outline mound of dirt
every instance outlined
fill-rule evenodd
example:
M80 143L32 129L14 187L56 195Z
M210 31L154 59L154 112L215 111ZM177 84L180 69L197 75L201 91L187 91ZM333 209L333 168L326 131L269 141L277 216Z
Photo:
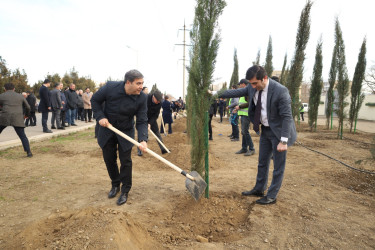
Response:
M110 208L89 208L76 211L58 211L48 216L48 218L40 221L27 227L19 234L19 238L9 244L15 249L27 248L30 249L39 249L43 248L52 249L150 249L152 248L157 249L161 248L160 244L153 239L138 223L134 222L128 214L124 212Z

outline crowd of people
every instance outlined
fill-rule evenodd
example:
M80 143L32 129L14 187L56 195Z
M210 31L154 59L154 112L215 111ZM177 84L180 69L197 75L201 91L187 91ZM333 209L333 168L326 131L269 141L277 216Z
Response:
M108 198L114 198L121 191L117 204L121 205L126 203L132 186L132 165L131 152L133 144L107 127L112 126L134 139L136 128L138 136L138 155L142 156L147 150L149 130L158 138L162 155L168 152L162 145L163 141L160 134L166 132L166 124L168 124L168 134L172 133L173 114L184 108L184 103L181 97L176 101L170 101L169 95L164 95L157 89L150 94L144 84L143 75L137 70L130 70L125 75L124 81L109 81L94 94L88 89L76 91L73 82L64 92L62 83L54 83L54 89L49 92L50 80L46 79L40 89L40 102L37 110L42 113L42 120L43 132L48 133L52 132L47 126L48 114L52 112L51 129L63 129L68 126L75 126L77 118L90 123L94 116L97 122L95 132L111 182L111 188L108 194ZM255 185L251 190L242 192L243 196L256 196L261 198L255 202L262 205L275 203L281 186L285 169L287 148L295 142L297 134L291 111L291 102L289 92L283 85L279 84L276 78L270 79L263 67L255 65L246 70L246 78L219 95L219 99L212 99L209 111L209 140L213 140L211 120L219 112L221 124L226 112L229 112L229 119L232 129L230 137L231 141L240 141L239 122L241 123L241 149L234 153L249 156L255 155L255 148L249 131L251 122L256 135L260 135L258 163L258 171ZM10 83L5 85L6 92L0 95L1 114L0 119L0 133L7 126L13 126L21 140L28 157L32 156L28 140L24 132L24 126L36 126L35 112L36 98L32 93L25 93L24 97L14 92L14 85ZM272 158L274 165L272 182L266 194L269 166ZM160 130L157 121L162 107L162 113ZM117 156L120 161L120 168L117 163Z

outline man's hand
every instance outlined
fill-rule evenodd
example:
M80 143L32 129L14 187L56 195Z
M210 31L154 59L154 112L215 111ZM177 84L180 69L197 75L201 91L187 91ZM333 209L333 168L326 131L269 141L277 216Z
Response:
M141 144L139 147L139 148L142 152L146 152L147 146L147 142L143 141L139 143Z
M110 124L107 118L101 118L103 119L99 120L99 125L103 126L104 127L108 127L109 123Z
M289 146L285 145L284 145L280 142L277 146L277 151L280 152L287 151L287 147Z

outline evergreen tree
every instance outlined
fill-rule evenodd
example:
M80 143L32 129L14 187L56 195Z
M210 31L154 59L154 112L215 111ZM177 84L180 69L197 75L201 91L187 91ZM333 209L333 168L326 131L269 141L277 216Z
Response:
M253 65L260 65L260 50L259 48L256 59L253 63Z
M337 51L336 44L334 47L331 64L330 69L328 83L329 81L329 87L327 93L327 98L325 114L326 114L326 121L327 129L329 129L330 123L330 121L332 117L334 99L334 95L333 90L336 82L337 72Z
M364 38L360 51L358 58L358 61L355 70L352 83L351 90L351 101L349 114L350 132L352 132L353 124L354 126L354 133L356 130L356 123L358 116L358 114L364 99L364 94L360 92L362 92L362 81L363 83L365 77L366 63L366 38Z
M29 90L30 90L30 88L28 84L27 75L23 69L22 72L19 69L15 69L9 77L9 82L13 83L15 87L15 91L19 93L25 92Z
M342 33L338 18L336 18L335 33L336 42L337 48L337 75L338 73L337 79L338 79L336 87L338 93L337 114L339 122L338 129L338 138L342 139L343 134L344 118L346 117L345 108L348 104L345 99L348 94L349 88L349 81L346 64L345 51L345 47L342 35Z
M9 79L11 72L7 67L6 64L6 60L4 59L0 56L0 94L4 92L4 86L8 81L9 83Z
M191 37L192 44L190 56L190 66L188 69L189 76L188 97L188 114L189 135L191 142L191 169L203 175L205 155L208 149L205 145L204 129L208 122L205 111L209 109L210 101L210 97L208 93L208 87L212 84L218 50L220 41L220 34L215 32L218 26L218 19L226 5L225 0L197 0L195 15Z
M312 1L308 0L304 8L301 13L296 39L295 50L294 58L292 59L291 66L287 81L286 86L289 90L291 96L292 102L292 113L294 120L297 115L299 121L299 89L302 82L303 76L303 65L305 58L305 51L307 43L309 39L310 33L310 12L312 5Z
M287 54L285 54L284 61L281 74L280 77L280 83L283 85L285 85L286 77L286 70L287 58Z
M311 129L312 132L313 128L316 131L318 112L319 105L320 103L320 98L323 85L322 72L323 66L322 45L322 41L321 38L317 45L316 50L315 62L313 72L312 84L311 85L309 101L308 120L309 125Z
M232 84L237 84L239 81L239 72L238 74L239 68L237 54L237 49L235 49L234 52L234 66L230 82L230 86L234 85Z
M267 50L266 58L266 62L265 67L264 67L267 73L267 75L271 77L274 69L273 66L272 61L273 57L272 52L272 38L273 37L269 36L269 40Z

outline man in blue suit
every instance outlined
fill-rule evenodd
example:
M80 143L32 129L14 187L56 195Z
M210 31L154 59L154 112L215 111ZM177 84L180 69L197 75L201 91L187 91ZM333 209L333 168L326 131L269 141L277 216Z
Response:
M254 126L255 133L259 134L259 126L261 126L259 149L258 172L255 187L249 191L241 192L245 196L253 196L262 197L255 202L263 205L268 204L272 204L276 202L276 198L281 186L284 174L287 149L295 142L297 135L295 126L291 110L291 101L288 89L284 86L273 80L268 78L267 73L263 67L255 65L246 70L246 78L250 83L247 87L235 90L228 90L220 96L224 98L239 97L248 95L249 99L249 117ZM268 176L270 160L273 154L274 168L272 182L265 197L264 192L267 187Z

